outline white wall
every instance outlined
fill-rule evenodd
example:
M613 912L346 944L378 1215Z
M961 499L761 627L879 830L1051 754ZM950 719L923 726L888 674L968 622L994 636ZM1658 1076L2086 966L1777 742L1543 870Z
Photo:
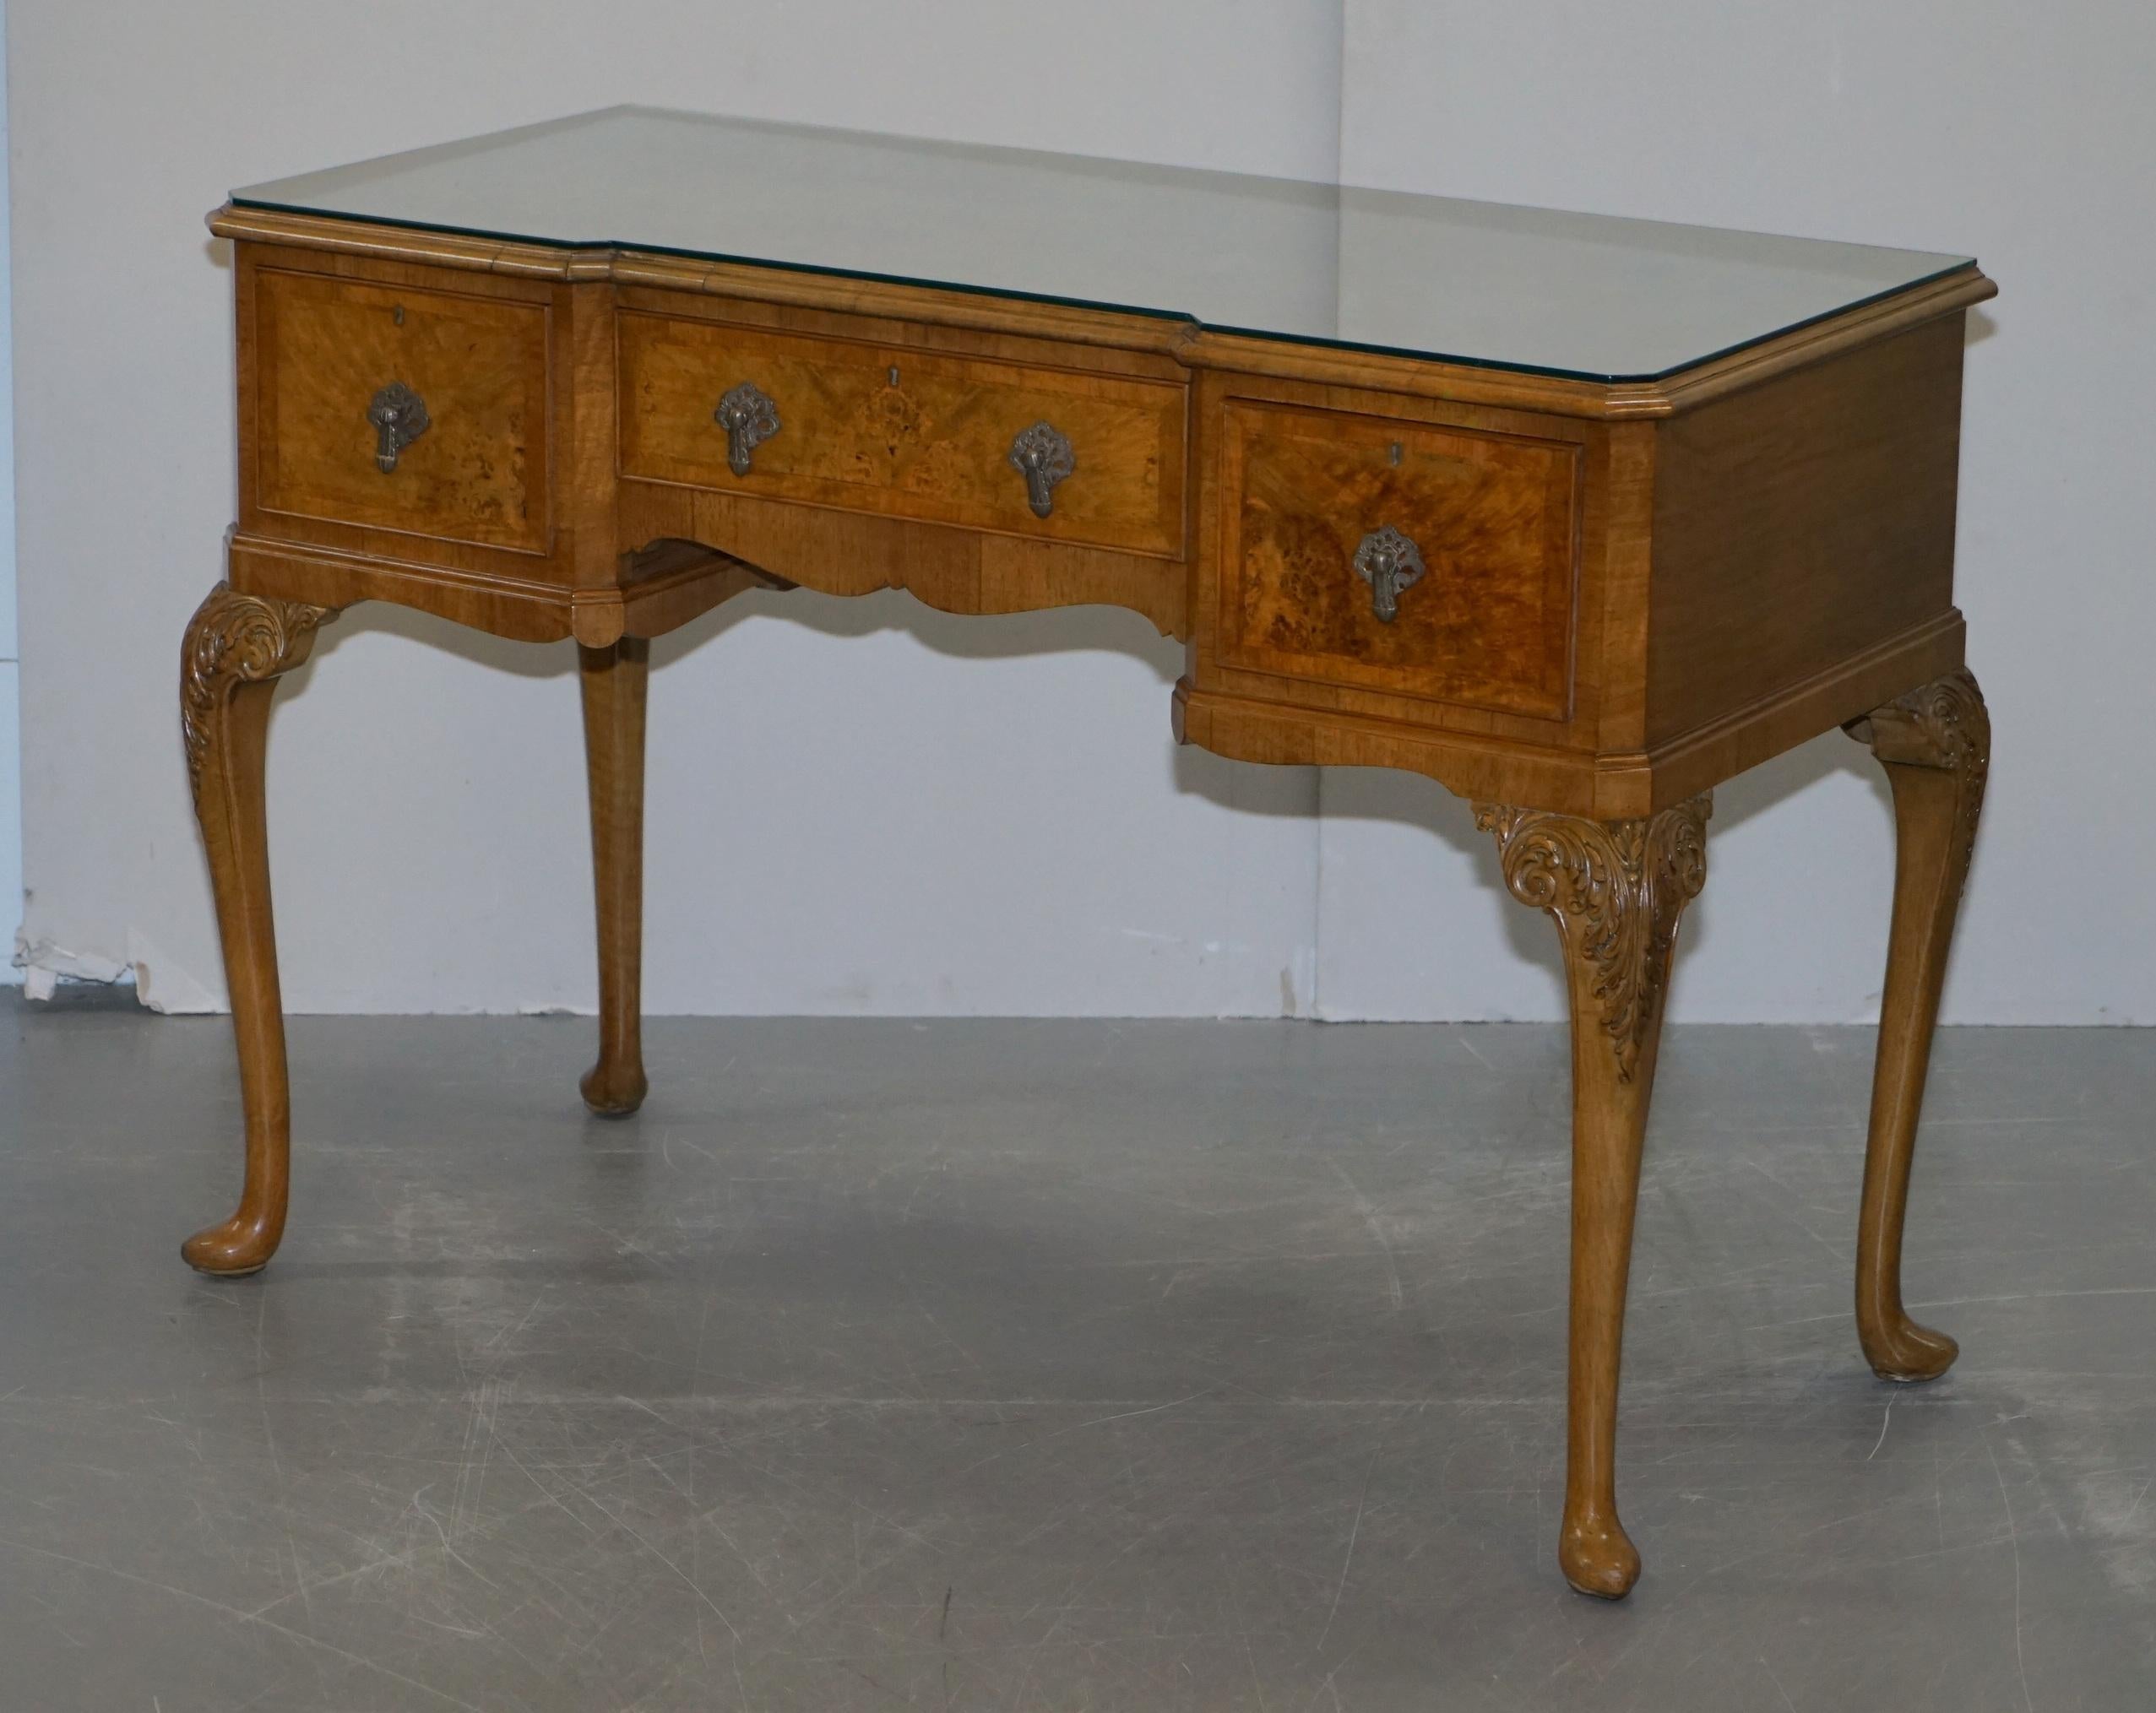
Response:
M267 0L203 9L133 0L14 0L11 6L29 931L49 966L141 967L153 1001L206 1005L223 990L174 727L177 637L217 566L231 504L229 272L199 220L228 186L626 99L1355 181L1979 253L2003 286L1970 353L1961 595L2000 735L1993 801L1948 1006L1962 1020L2156 1021L2145 750L2153 692L2127 657L2153 621L2142 440L2126 413L2151 381L2149 10L2100 1L1879 0L1768 9L1695 0L1545 0L1518 6L1295 0L1024 8L986 0L916 4ZM1555 1016L1549 928L1503 897L1465 810L1426 782L1371 773L1244 767L1168 745L1165 698L1180 654L1130 614L1086 611L953 621L892 594L853 602L754 597L661 645L652 702L649 1000L654 1011L1319 1013L1339 1016ZM589 1005L592 989L578 723L569 651L515 648L373 606L348 614L280 698L271 759L273 836L288 997L296 1010L423 1010ZM1833 736L1719 792L1710 881L1676 990L1680 1016L1831 1020L1865 1016L1876 1000L1890 875L1884 799L1862 751Z
M30 936L48 964L93 973L133 962L152 1002L187 1008L222 995L204 872L187 803L176 730L177 644L187 615L215 577L233 502L229 267L201 223L229 186L626 100L1328 177L1336 172L1339 11L1333 0L1026 7L1000 0L709 4L709 0L548 0L513 7L466 0L264 0L204 8L154 0L14 0L14 144L22 501ZM1312 774L1245 768L1171 747L1168 697L1181 653L1132 614L1102 610L958 621L892 594L851 603L804 595L743 602L660 645L652 707L647 999L654 1011L1263 1013L1310 988L1315 888ZM270 756L273 850L288 1001L299 1010L448 1010L591 1004L590 892L573 650L510 647L379 606L348 613L280 697Z
M1958 593L1996 732L1990 798L1946 1006L1952 1021L2156 1023L2156 821L2150 789L2156 680L2143 662L2156 627L2156 540L2144 401L2156 394L2156 222L2148 211L2156 185L2156 11L2142 0L1824 0L1800 6L1733 6L1725 0L1346 0L1342 157L1348 181L1478 198L1978 254L2002 294L1974 316L1966 393ZM1866 752L1833 734L1718 791L1707 894L1688 923L1673 1016L1836 1022L1876 1016L1893 856L1886 794ZM1462 888L1496 874L1464 813L1388 775L1325 774L1319 1008L1332 1016L1557 1016L1550 930L1523 913L1458 908Z

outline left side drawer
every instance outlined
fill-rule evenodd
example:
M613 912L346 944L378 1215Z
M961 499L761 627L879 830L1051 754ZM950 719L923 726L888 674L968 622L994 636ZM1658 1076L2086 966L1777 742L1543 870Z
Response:
M256 505L268 513L540 554L549 548L549 332L546 305L263 267L254 274L253 372Z

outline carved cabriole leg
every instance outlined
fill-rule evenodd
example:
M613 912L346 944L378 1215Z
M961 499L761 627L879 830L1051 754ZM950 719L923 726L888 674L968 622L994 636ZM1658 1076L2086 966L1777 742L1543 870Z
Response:
M1711 805L1703 795L1642 820L1604 823L1555 813L1478 805L1477 825L1497 836L1506 885L1517 899L1545 911L1557 924L1564 947L1572 1021L1573 1129L1567 1486L1558 1557L1567 1580L1579 1591L1613 1599L1625 1595L1638 1577L1640 1560L1617 1515L1614 1477L1615 1427L1622 1331L1643 1142L1658 1053L1664 996L1681 909L1702 888L1705 874L1704 826Z
M277 678L307 659L318 627L335 616L334 610L240 594L220 582L198 608L184 634L181 687L183 739L195 806L209 859L230 992L240 1071L245 1130L245 1176L238 1208L229 1219L188 1238L182 1257L204 1272L235 1276L258 1271L277 1249L285 1222L288 1184L289 1088L269 885L264 802L264 757L268 718Z
M1989 717L1974 679L1965 669L1947 675L1848 724L1849 735L1871 746L1886 769L1895 805L1898 848L1893 920L1883 995L1860 1223L1855 1295L1860 1341L1868 1363L1882 1378L1907 1381L1930 1380L1945 1372L1958 1353L1954 1340L1912 1321L1902 1304L1900 1265L1909 1175L1946 964L1980 811L1990 755Z
M583 1097L594 1113L623 1117L638 1109L649 1088L640 1052L640 975L644 752L649 642L625 636L608 648L579 649L597 908L600 1000L600 1057L581 1081Z

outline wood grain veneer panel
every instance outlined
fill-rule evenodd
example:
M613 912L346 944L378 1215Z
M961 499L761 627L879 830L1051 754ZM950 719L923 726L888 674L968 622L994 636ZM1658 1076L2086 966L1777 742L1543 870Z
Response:
M1575 443L1477 432L1420 422L1236 401L1225 408L1220 657L1227 664L1371 690L1557 718L1567 711L1579 529L1580 451ZM1416 542L1427 570L1401 597L1395 619L1382 622L1353 561L1364 534L1389 524Z
M1962 316L1953 315L1708 404L1659 425L1648 653L1648 744L1660 744L1806 681L1951 611L1963 333Z
M253 279L257 502L266 512L540 554L549 549L549 310L543 305L263 267ZM394 470L380 471L367 410L377 389L400 380L426 402L427 430L401 450Z
M1156 557L1056 542L1029 541L997 534L630 480L622 483L622 540L627 551L671 537L698 543L784 581L830 594L856 595L888 588L905 589L930 606L960 614L998 614L1078 604L1110 604L1144 615L1163 634L1185 634L1187 574L1183 565Z
M625 312L620 317L621 467L625 474L714 490L1171 557L1182 550L1186 388L1182 384L1065 369L1037 368L864 341L809 338L699 319ZM1037 518L1029 508L1024 478L1007 462L1014 436L1044 419L1073 442L1077 468L1053 489L1051 515ZM713 410L729 388L749 381L775 401L781 427L756 447L748 474L735 475Z

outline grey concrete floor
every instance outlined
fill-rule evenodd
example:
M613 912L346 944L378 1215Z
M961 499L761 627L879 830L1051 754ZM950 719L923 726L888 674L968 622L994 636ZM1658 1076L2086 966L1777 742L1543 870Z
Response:
M626 1124L587 1119L574 1097L592 1028L572 1019L298 1019L292 1030L299 1134L292 1230L265 1276L212 1282L182 1268L177 1239L231 1205L237 1105L225 1023L14 1007L0 1022L0 1705L9 1710L615 1709L1333 1709L2148 1710L2156 1685L2156 1033L1952 1031L1942 1040L1909 1237L1911 1299L1963 1343L1958 1369L1924 1389L1877 1383L1858 1358L1847 1299L1870 1044L1865 1032L1690 1028L1671 1033L1643 1190L1620 1449L1624 1511L1648 1565L1634 1597L1610 1607L1567 1592L1552 1562L1561 1477L1567 1172L1564 1044L1555 1029L1073 1022L657 1022L650 1104Z

